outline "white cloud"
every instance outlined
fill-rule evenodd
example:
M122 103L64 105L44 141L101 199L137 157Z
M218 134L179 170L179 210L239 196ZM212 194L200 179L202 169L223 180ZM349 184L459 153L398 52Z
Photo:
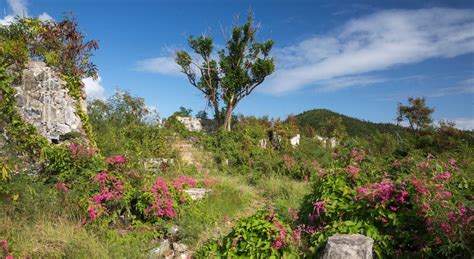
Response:
M457 83L456 85L449 87L442 88L434 90L427 94L426 95L426 96L431 97L440 97L448 95L462 94L466 93L469 94L473 94L474 92L474 78L469 78L464 80Z
M448 119L448 121L452 121L455 122L455 127L459 129L468 130L474 130L474 118L457 118L453 119Z
M316 90L326 92L339 90L350 87L361 87L373 84L384 82L388 80L388 79L380 77L370 76L346 76L344 77L339 77L332 79L330 79L319 82L321 86Z
M54 19L48 14L44 12L42 14L38 16L38 19L42 21L54 21Z
M163 56L165 57L160 57L143 60L138 62L136 66L136 70L161 74L168 75L179 75L181 74L179 66L176 63L173 57L171 56Z
M13 15L17 15L23 17L28 17L28 13L27 4L26 0L7 0L8 3L10 7L13 12Z
M87 99L91 100L96 99L104 99L105 97L105 90L102 84L101 83L102 80L100 76L95 80L90 77L86 78L82 80L85 86L85 90L87 97Z
M266 82L262 89L265 92L279 95L294 91L310 85L319 85L328 90L324 85L326 80L346 81L342 88L350 87L349 82L345 79L362 75L372 72L387 69L397 65L417 63L432 58L450 58L460 55L474 52L474 10L466 10L439 8L430 9L381 11L368 16L352 20L343 25L340 29L330 34L312 37L296 44L275 50L277 62L277 70ZM335 90L340 89L342 84L333 84Z
M11 24L15 21L15 16L25 17L29 17L27 5L27 0L7 0L9 6L12 12L12 14L7 15L2 19L0 19L0 26L7 26ZM44 12L38 16L38 20L39 19L43 21L53 21L54 19L48 14Z
M14 22L15 19L14 16L10 15L5 16L3 19L0 19L0 26L7 26Z

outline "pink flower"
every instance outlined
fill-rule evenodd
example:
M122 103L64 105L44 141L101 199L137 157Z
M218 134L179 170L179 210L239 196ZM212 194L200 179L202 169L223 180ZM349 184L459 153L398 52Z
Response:
M360 171L360 169L356 167L352 166L348 166L345 171L352 176L353 179L357 177L357 176Z
M87 212L88 212L89 217L91 221L94 221L97 217L97 212L93 205L91 204L89 207Z
M451 174L447 171L442 174L438 174L434 176L435 179L448 180L451 176Z
M365 151L363 150L359 150L355 148L353 150L352 148L351 154L351 158L352 158L354 162L358 163L362 161L364 159L365 155Z
M318 173L319 173L319 177L323 177L324 176L324 172L321 168Z
M286 229L278 222L279 221L273 220L272 224L276 227L278 231L277 233L276 240L272 243L272 247L277 250L282 247L285 247L286 245L286 237L287 233Z
M416 166L417 169L425 168L429 167L429 162L419 162Z
M450 235L451 233L451 225L448 223L441 223L441 228L443 232L447 235Z
M58 190L63 190L61 191L67 192L68 190L68 189L65 183L56 183L54 187Z
M100 184L104 184L107 180L108 179L108 175L106 171L103 171L99 173L93 178L94 181L99 183Z
M321 213L322 212L327 213L327 209L324 204L324 201L318 201L313 204L313 214L318 217L320 217Z
M115 155L117 156L112 156L105 159L106 164L107 163L114 168L118 170L123 170L126 166L128 162L128 160L126 157L119 155Z
M447 214L449 219L453 221L457 220L456 219L456 218L453 212L448 212L448 214Z
M452 195L452 193L448 191L444 191L443 194L447 197L451 197Z
M175 189L179 191L189 188L194 188L197 184L197 180L191 177L190 177L182 176L184 177L180 177L174 180L172 184Z
M394 167L399 167L403 165L403 162L396 160L392 163L393 168Z

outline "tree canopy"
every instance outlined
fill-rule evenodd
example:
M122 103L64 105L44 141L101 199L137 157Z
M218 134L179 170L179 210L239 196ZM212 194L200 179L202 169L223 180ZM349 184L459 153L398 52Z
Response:
M274 61L270 54L273 44L273 40L268 40L262 43L256 42L257 31L258 27L254 24L253 15L249 14L244 24L240 26L236 24L231 31L230 37L227 39L225 47L217 52L217 58L213 57L214 51L214 47L213 38L209 35L203 35L196 38L190 36L188 40L189 45L197 57L192 57L187 51L181 51L177 52L175 60L192 85L201 91L210 105L214 110L214 117L218 124L223 126L229 132L231 128L232 112L240 101L251 94L253 90L263 82L267 76L274 72L275 66ZM224 103L224 109L220 109L220 103Z

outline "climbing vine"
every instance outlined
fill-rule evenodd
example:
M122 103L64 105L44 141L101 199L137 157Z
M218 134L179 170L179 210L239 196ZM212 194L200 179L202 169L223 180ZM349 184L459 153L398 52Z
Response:
M2 97L0 101L0 121L6 124L5 129L9 137L16 145L21 150L27 150L37 154L45 145L48 145L48 141L41 135L37 131L35 127L24 122L18 110L14 96L15 90L11 85L12 79L8 74L4 66L0 66L0 89Z

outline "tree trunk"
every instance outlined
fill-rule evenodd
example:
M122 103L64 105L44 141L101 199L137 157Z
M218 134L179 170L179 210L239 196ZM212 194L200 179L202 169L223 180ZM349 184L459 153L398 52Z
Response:
M229 104L226 110L225 118L224 121L224 125L223 125L225 130L227 131L231 131L231 127L232 113L235 106L234 104Z
M217 101L213 101L214 111L215 114L214 115L215 122L216 122L218 127L222 126L221 125L221 118L219 108L218 102Z

